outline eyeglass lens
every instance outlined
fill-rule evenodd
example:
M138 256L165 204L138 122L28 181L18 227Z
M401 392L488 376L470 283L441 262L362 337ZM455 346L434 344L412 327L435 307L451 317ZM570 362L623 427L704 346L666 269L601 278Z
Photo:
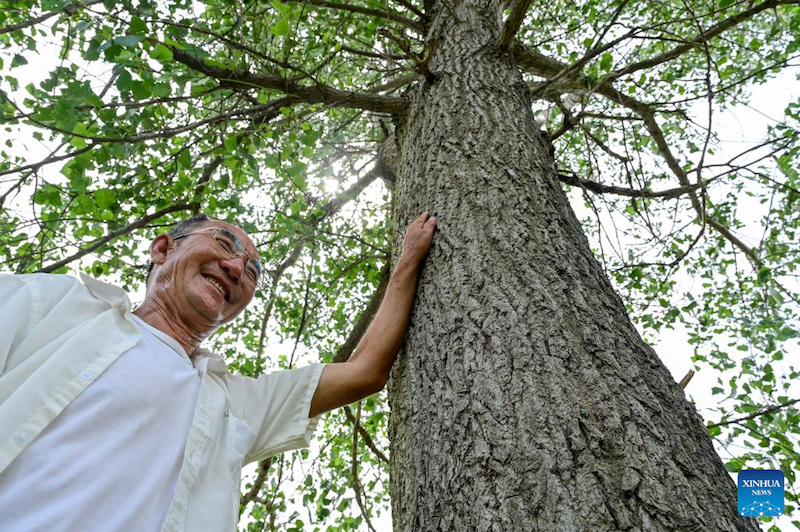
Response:
M249 256L245 250L241 241L232 233L224 228L220 228L215 237L215 238L226 252L233 257L237 257L244 255L248 258L247 265L247 274L254 283L257 283L261 274L261 265L258 260Z

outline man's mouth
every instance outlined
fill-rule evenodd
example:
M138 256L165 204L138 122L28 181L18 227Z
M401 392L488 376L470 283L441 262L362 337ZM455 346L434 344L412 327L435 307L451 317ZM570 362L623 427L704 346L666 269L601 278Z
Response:
M203 277L222 294L224 299L228 302L228 293L224 286L215 279L211 277L203 275Z

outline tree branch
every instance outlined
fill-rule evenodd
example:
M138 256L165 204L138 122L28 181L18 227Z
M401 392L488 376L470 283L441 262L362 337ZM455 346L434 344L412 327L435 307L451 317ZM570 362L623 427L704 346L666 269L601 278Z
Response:
M600 94L631 109L642 118L646 127L657 147L658 151L680 183L684 188L691 186L687 173L674 156L655 117L655 113L650 106L631 97L624 95L607 83L602 83L594 88ZM692 189L688 194L693 207L699 217L743 252L758 270L763 264L753 250L737 237L724 225L711 218L706 219L705 209Z
M241 514L249 502L256 500L259 493L267 477L267 475L272 461L271 457L259 462L258 467L258 472L257 476L248 492L242 496L240 503L240 508L239 513Z
M514 41L511 47L513 53L518 67L525 71L547 78L553 77L568 67L568 65L541 53L526 46L518 41Z
M211 177L223 161L223 156L216 156L206 167L203 172L195 187L192 202L193 207L192 211L195 215L199 213L201 209L201 205L200 201L205 190L207 184Z
M382 451L377 446L369 434L361 425L359 421L353 415L352 411L349 406L345 405L343 409L349 422L353 423L356 430L362 437L365 443L373 452L378 459L387 464L389 463L388 459Z
M95 241L89 246L80 250L72 255L63 259L45 266L37 271L37 273L49 273L58 269L94 251L109 242L119 237L130 233L135 230L143 227L153 220L160 218L170 213L185 210L192 210L193 204L176 204L146 216L103 237Z
M601 140L597 137L585 126L582 124L579 126L586 136L605 152L609 155L623 163L627 163L632 162L630 158L622 155L615 152Z
M322 0L302 0L306 3L319 7L361 14L392 21L413 30L417 32L421 32L423 28L420 24L412 20L397 14L387 11L355 5ZM291 0L282 0L283 3L292 3Z
M0 176L7 175L28 170L36 171L43 166L74 157L92 150L95 146L94 144L90 144L85 147L63 155L55 156L52 153L40 161L0 172ZM62 145L66 145L66 141Z
M695 371L690 369L684 377L683 377L679 383L680 387L684 389L688 386L689 383L692 379L695 374Z
M724 426L732 424L736 424L756 418L791 406L799 402L800 402L800 398L793 400L770 407L742 417L707 425L707 428L710 428Z
M558 177L561 182L574 186L578 186L592 192L603 194L612 194L626 197L647 198L676 199L693 191L703 188L719 177L712 178L700 183L691 184L687 186L658 191L639 190L611 185L607 185L587 180L581 179L573 174L567 174L559 173Z
M704 207L693 190L687 174L673 154L655 117L655 112L651 106L617 90L608 79L594 85L581 73L574 73L574 65L569 66L547 57L537 52L532 51L520 43L515 43L514 47L519 67L527 69L537 75L551 78L532 89L532 95L541 94L546 88L551 88L555 79L571 72L573 73L561 82L560 90L580 90L597 93L616 103L628 108L641 117L659 153L678 180L682 189L686 189L693 207L699 218L709 225L744 253L758 270L763 264L754 251L730 231L727 227L713 219L707 219ZM555 77L550 77L555 70ZM798 0L792 0L793 4Z
M364 50L346 45L341 45L341 50L347 52L357 55L385 60L388 59L399 61L410 59L410 57L406 55L384 53L382 52L373 52L368 50Z
M88 151L100 143L107 143L128 144L160 138L170 138L179 134L194 130L205 125L212 125L224 122L234 118L272 111L277 102L286 100L289 105L289 99L279 99L247 109L237 109L181 126L160 131L153 131L130 137L100 137L75 133L56 126L51 125L29 117L29 121L42 128L72 137L81 138L92 142L91 145L72 153L71 156ZM20 109L15 103L7 99L15 108ZM15 172L24 169L24 166L13 170ZM59 159L54 159L47 162L53 162ZM61 155L62 159L67 157Z
M76 2L63 7L62 9L43 14L39 16L30 18L22 22L13 25L0 28L0 35L26 28L43 22L57 15L64 13L68 15L72 15L76 13L79 8L101 3L104 0L89 0L84 2Z
M532 90L532 95L534 96L545 91L558 81L566 77L570 77L575 72L581 69L588 62L610 48L636 34L639 29L637 28L605 44L599 44L587 52L580 58L573 63L565 66L563 69ZM587 79L581 74L580 79Z
M505 22L499 39L497 45L502 48L508 47L512 42L521 25L530 6L532 0L516 0L509 18Z
M399 4L400 4L406 8L420 18L424 18L425 17L424 13L415 6L410 2L406 0L397 0Z
M424 78L424 76L416 71L402 76L399 76L384 83L368 88L366 92L373 93L378 93L391 91L409 84L413 82Z
M256 87L281 91L293 98L296 102L313 103L321 103L382 113L394 114L403 111L407 101L403 98L373 95L349 91L344 91L320 84L309 86L302 86L295 81L284 79L278 76L253 74L247 71L235 71L215 66L206 65L203 60L190 53L170 45L174 59L192 69L208 76L225 82L230 85L246 87Z
M357 444L359 431L356 429L361 426L358 422L361 412L361 404L359 401L358 406L358 418L354 420L354 427L352 445L352 459L351 472L353 483L353 488L356 500L366 523L371 532L376 532L370 521L368 512L362 499L362 487L358 477L358 448Z
M610 74L604 81L611 82L625 75L666 62L686 53L697 47L702 46L704 42L712 39L729 29L765 10L787 4L797 4L798 0L767 0L725 20L706 30L700 31L695 38L668 51L649 59L637 62L629 65Z

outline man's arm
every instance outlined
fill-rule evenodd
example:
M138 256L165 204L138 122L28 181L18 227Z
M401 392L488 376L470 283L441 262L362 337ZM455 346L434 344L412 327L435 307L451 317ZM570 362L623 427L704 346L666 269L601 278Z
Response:
M334 363L326 365L311 403L309 418L320 414L359 400L380 390L385 386L391 367L402 343L407 327L416 289L419 269L430 247L437 220L425 212L408 226L405 234L401 256L389 282L384 298L373 321L348 361L343 363Z

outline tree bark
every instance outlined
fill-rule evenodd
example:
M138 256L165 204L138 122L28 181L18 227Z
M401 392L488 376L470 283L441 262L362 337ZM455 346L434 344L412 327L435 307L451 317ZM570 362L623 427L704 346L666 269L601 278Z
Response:
M754 531L759 526L737 514L735 485L725 470L699 415L651 348L643 342L597 260L557 180L552 157L533 120L528 93L510 52L496 45L502 29L502 1L463 0L459 2L428 2L427 42L433 45L428 78L410 91L409 110L396 121L400 160L395 192L395 227L403 227L425 209L439 218L434 244L422 273L409 332L390 381L391 491L395 532L459 531Z

